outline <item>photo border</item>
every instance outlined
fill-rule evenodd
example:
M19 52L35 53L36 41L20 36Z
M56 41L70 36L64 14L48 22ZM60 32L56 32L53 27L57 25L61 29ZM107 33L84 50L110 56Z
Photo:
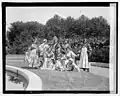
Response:
M6 42L5 43L6 27L6 7L106 7L110 6L110 3L115 3L116 5L116 95L118 92L118 2L2 2L2 45L3 45L2 47L3 51L2 49L3 62L2 66L3 70L2 69L3 75L3 94L41 94L46 93L46 94L50 93L54 94L52 93L61 93L59 94L67 93L78 94L82 93L82 94L84 93L86 94L91 93L104 94L108 94L111 92L109 91L81 91L77 90L73 91L55 91L57 90L53 91L54 90L45 91L41 90L43 91L6 91L5 88L5 73L6 57L6 50L5 46Z

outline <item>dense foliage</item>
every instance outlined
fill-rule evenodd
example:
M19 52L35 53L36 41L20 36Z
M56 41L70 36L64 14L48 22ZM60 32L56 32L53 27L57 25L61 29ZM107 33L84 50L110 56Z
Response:
M65 38L69 39L73 50L74 50L75 53L78 49L78 47L83 39L86 38L88 43L90 44L93 50L92 49L92 53L89 57L90 61L101 62L109 62L109 50L110 32L110 26L106 20L101 16L90 19L87 17L83 15L76 19L75 19L71 17L70 16L65 19L57 15L55 15L55 16L47 21L45 25L40 24L39 22L33 21L29 22L25 22L19 21L11 23L11 26L10 26L8 31L7 32L6 39L7 53L12 54L24 54L24 53L27 49L33 42L33 41L35 38L39 38L39 42L44 38L50 40L56 35L59 39L63 40L63 38Z

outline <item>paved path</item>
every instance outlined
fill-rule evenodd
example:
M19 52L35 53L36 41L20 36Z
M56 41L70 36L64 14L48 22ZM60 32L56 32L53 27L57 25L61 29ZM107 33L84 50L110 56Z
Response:
M109 68L104 68L91 66L90 71L92 73L96 75L103 76L109 78Z

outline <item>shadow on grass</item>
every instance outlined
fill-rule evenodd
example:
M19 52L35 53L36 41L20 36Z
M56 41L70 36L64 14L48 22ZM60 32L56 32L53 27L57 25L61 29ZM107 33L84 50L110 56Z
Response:
M25 66L20 68L27 69L40 69L40 67L31 67Z
M20 68L27 69L35 69L37 68L29 67L25 66L27 67L22 67Z

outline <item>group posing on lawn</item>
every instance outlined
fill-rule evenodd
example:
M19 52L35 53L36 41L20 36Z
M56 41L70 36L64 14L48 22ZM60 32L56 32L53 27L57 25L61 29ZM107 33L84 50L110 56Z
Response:
M55 37L57 36L53 37L52 44L47 41L47 39L44 39L42 43L41 44L37 44L37 38L34 42L28 49L28 50L25 54L25 61L28 63L29 67L38 68L40 68L42 70L46 69L48 70L52 70L67 71L71 71L75 69L79 71L79 73L82 68L84 71L88 71L89 73L89 69L90 65L88 59L88 52L91 53L92 49L88 43L86 42L86 38L84 41L82 45L82 46L76 54L72 49L70 43L69 45L69 40L66 39L64 42L64 43L57 39L59 38ZM77 59L78 58L80 59Z

